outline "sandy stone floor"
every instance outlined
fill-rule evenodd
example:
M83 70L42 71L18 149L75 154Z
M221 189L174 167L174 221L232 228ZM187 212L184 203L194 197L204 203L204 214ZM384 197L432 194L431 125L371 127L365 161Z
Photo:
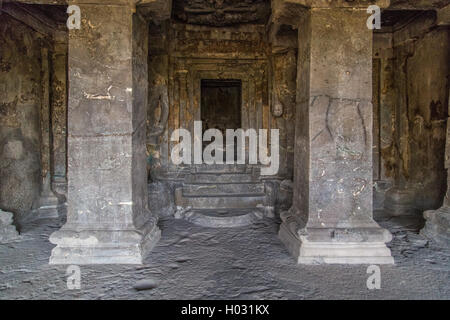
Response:
M48 257L53 246L48 240L49 234L58 229L62 222L45 220L22 231L22 239L0 246L0 299L300 299L450 299L450 250L433 246L417 233L422 222L409 218L384 219L379 223L394 233L394 239L390 245L396 262L396 266L381 266L381 290L367 290L367 266L312 266L296 265L277 237L278 224L274 221L268 220L248 228L224 229L210 229L196 226L184 221L176 220L159 221L162 232L161 240L142 266L119 265L81 266L81 290L68 290L66 284L66 266L48 266ZM149 283L152 289L137 291L134 286Z

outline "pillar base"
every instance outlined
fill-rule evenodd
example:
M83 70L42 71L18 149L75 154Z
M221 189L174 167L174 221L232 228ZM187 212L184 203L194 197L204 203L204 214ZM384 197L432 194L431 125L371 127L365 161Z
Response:
M302 230L303 235L299 235L296 227L292 223L284 221L281 225L279 233L279 237L298 264L394 264L394 260L389 249L385 243L391 241L392 237L388 231L380 227L370 228L339 229L323 228L306 228Z
M50 218L59 218L59 210L64 204L60 202L56 196L52 194L47 196L41 196L37 202L36 209L33 209L30 215L29 219L34 220Z
M64 205L59 199L53 191L50 186L50 175L48 175L43 179L42 189L39 196L33 205L33 209L27 220L33 220L49 218L59 218L59 211L60 207Z
M56 176L53 178L52 185L52 189L56 194L61 195L65 197L67 197L67 181L66 177Z
M424 217L427 221L425 226L420 233L426 237L432 240L437 244L442 245L446 247L450 247L450 207L442 207L437 210L424 211Z
M13 214L9 212L3 211L0 208L0 243L5 243L15 239L19 238L19 235L14 225L13 224Z
M143 230L133 230L133 228L120 230L104 229L100 230L86 229L73 224L67 224L50 236L50 242L57 245L52 251L49 264L73 264L77 265L90 264L143 264L145 257L153 248L159 240L161 234L160 230L155 223L148 223Z
M386 192L385 197L385 203L384 208L390 215L395 216L399 216L414 215L418 213L418 211L414 204L416 196L411 190L393 187Z

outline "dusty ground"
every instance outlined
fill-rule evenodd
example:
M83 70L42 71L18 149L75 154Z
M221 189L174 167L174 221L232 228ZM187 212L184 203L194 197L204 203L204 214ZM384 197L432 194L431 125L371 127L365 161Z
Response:
M47 262L53 245L48 242L48 236L60 226L61 222L44 220L22 231L22 239L0 246L0 299L218 299L450 299L450 250L436 247L417 234L422 222L409 218L383 219L380 223L394 234L394 239L390 245L396 262L396 266L381 266L381 290L367 290L367 266L297 266L277 238L277 225L272 219L248 228L224 229L209 229L178 220L161 220L162 238L143 266L81 266L81 290L68 290L66 284L66 266L49 266ZM134 288L138 282L144 280L157 283L155 288L139 291Z

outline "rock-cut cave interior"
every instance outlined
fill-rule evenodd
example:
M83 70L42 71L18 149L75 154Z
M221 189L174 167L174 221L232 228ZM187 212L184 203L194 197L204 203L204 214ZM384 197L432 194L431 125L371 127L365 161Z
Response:
M0 299L446 299L450 299L450 174L450 130L448 125L450 84L450 0L106 0L102 1L30 0L0 1ZM82 269L82 290L67 290L65 275L69 265ZM368 265L381 266L382 290L366 289ZM209 164L202 156L219 137L205 138L207 131L223 135L223 147L210 153L217 161ZM267 175L269 152L272 160L276 151L278 172ZM228 130L245 133L242 140L237 136L226 137ZM182 139L188 147L174 154ZM252 149L250 130L258 135Z

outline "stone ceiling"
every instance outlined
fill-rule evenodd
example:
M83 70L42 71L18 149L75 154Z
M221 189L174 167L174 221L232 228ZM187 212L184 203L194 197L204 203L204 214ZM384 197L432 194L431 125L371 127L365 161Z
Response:
M449 4L450 0L391 0L391 3L390 8L395 9L432 9L441 8Z
M384 10L381 16L382 27L393 27L402 25L407 23L411 21L421 15L427 12L432 12L434 11L411 10Z
M271 5L270 0L174 0L173 5L172 17L177 21L192 24L214 26L225 26L248 23L265 24L270 16L271 10Z

